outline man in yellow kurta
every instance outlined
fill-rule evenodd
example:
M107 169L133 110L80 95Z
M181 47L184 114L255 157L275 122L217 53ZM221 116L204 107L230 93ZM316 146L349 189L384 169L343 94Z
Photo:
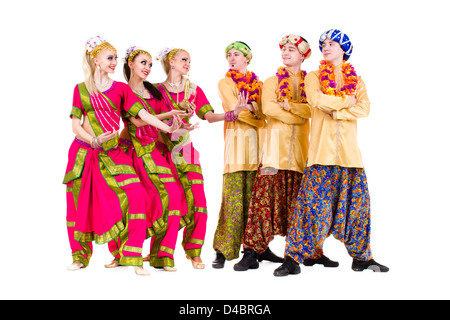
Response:
M285 262L273 272L275 276L283 276L300 273L299 265L309 258L310 261L321 258L323 242L331 233L337 239L343 242L353 259L352 268L356 272L368 269L380 272L388 272L388 268L374 261L370 247L370 201L366 178L357 141L356 131L358 118L368 116L370 104L364 82L355 72L352 66L348 63L353 47L347 35L336 29L332 29L323 33L320 38L320 48L324 57L319 70L308 74L305 81L306 95L311 108L311 136L307 164L298 196L292 224L286 240Z
M262 84L253 72L247 71L247 67L252 57L252 53L249 47L245 43L237 41L229 45L225 51L230 68L225 77L219 81L218 88L223 108L226 113L224 125L224 134L225 142L223 180L222 201L217 227L215 233L213 247L216 252L216 258L211 265L215 268L223 268L225 261L238 258L247 216L247 212L254 181L260 161L260 130L266 126L261 110L261 96ZM245 93L249 103L246 109L240 112L238 116L234 116L233 111L241 92Z
M262 99L262 111L266 117L267 125L261 168L256 178L252 193L243 243L244 247L244 255L241 261L234 266L234 270L241 271L258 268L258 261L266 260L274 262L283 262L283 258L277 256L269 249L269 243L273 240L275 235L285 236L289 229L291 218L306 162L309 143L310 118L311 114L304 90L305 71L301 70L302 62L311 56L310 46L307 41L299 35L290 34L282 38L279 44L284 67L279 67L276 74L264 81Z

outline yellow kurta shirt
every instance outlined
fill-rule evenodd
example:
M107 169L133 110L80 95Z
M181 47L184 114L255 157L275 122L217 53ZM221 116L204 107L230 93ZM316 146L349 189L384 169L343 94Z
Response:
M277 75L269 78L264 82L262 98L262 109L267 121L267 136L265 137L264 152L262 162L263 167L272 167L281 170L291 170L303 173L306 164L309 141L310 122L311 112L310 107L307 103L289 102L288 106L286 110L278 104L279 88ZM289 83L292 91L293 101L301 101L299 86L301 79L301 74L299 71L295 76L289 69L285 69L289 72Z
M263 115L261 111L260 100L256 103L252 102L253 107L257 112L254 114L246 109L240 112L238 120L230 122L224 122L224 137L225 141L224 160L224 168L223 173L230 173L240 171L256 171L260 162L260 137L259 130L264 129L266 124ZM225 77L218 82L219 95L221 99L224 112L233 111L238 101L238 90L236 85L231 78Z
M335 165L345 167L350 167L363 168L363 163L357 141L357 123L356 119L368 116L370 109L370 104L365 85L361 78L358 75L358 82L355 95L357 102L354 106L350 106L351 100L349 96L337 97L323 94L321 84L319 78L319 71L310 72L306 77L305 82L305 88L308 101L311 107L311 135L308 156L307 166L311 166L316 164L323 165ZM343 75L340 64L335 69L336 80L338 89L342 87L344 82ZM332 116L320 110L330 111L334 114Z

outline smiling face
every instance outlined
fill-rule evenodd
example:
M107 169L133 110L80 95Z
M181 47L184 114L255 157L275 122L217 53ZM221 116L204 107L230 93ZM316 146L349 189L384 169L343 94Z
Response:
M233 70L235 70L241 72L245 71L248 65L249 59L240 51L233 48L227 52L227 60L229 64L229 68Z
M343 58L344 52L339 43L328 38L326 39L325 39L322 45L322 53L325 61L333 63L335 65L337 65L343 61Z
M151 71L152 65L152 58L146 54L142 53L140 53L134 57L133 61L127 63L133 75L136 76L142 80L144 80L147 78Z
M304 59L304 55L299 52L298 48L294 45L290 43L286 43L281 49L282 58L283 62L287 67L291 67L296 66L302 63Z
M96 56L98 57L94 58L94 63L99 67L101 71L111 74L115 72L115 69L117 65L117 53L111 50L103 50Z
M187 51L179 50L169 62L171 69L171 71L175 72L180 73L183 75L187 75L189 73L191 62L190 54Z

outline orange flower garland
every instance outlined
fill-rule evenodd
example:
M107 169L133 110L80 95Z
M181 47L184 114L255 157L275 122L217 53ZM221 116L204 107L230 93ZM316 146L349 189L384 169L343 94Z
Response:
M321 82L323 89L323 93L329 95L334 96L341 97L345 95L354 95L356 90L357 82L358 84L357 75L352 65L346 62L342 63L342 70L344 77L344 87L337 89L336 79L334 71L334 66L332 63L322 60L320 64L319 72L319 78Z
M226 76L232 78L236 84L239 92L243 91L249 94L248 101L257 101L260 97L262 82L258 80L257 76L253 72L247 71L245 75L235 70L230 70L226 74Z
M285 67L279 67L276 74L278 81L279 96L282 101L286 99L289 101L293 101L293 95L292 97L291 87L288 80L290 76L288 72ZM301 70L301 79L299 84L300 100L301 103L306 103L307 101L306 94L304 88L304 80L306 75L305 71Z

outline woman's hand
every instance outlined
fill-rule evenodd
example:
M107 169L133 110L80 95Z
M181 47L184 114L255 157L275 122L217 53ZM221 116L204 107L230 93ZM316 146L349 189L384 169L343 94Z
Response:
M188 112L181 110L174 109L169 112L168 111L168 115L172 118L174 115L178 115L179 117L183 117L190 116L190 114Z
M175 114L172 118L172 123L169 127L169 133L172 133L181 127L182 123L183 123L179 115Z
M96 137L98 142L100 145L100 146L107 141L110 140L115 137L118 133L118 131L114 130L110 132L106 132L101 134Z
M189 132L194 130L194 129L199 127L199 126L198 122L194 124L188 123L182 123L182 124L179 130L182 131L187 131Z
M195 112L196 108L196 106L190 102L188 104L188 110L187 110L189 118L190 117L192 117Z
M118 131L114 130L112 131L103 133L97 136L93 136L90 142L91 147L94 148L98 148L102 147L103 143L104 143L113 138L118 134Z

